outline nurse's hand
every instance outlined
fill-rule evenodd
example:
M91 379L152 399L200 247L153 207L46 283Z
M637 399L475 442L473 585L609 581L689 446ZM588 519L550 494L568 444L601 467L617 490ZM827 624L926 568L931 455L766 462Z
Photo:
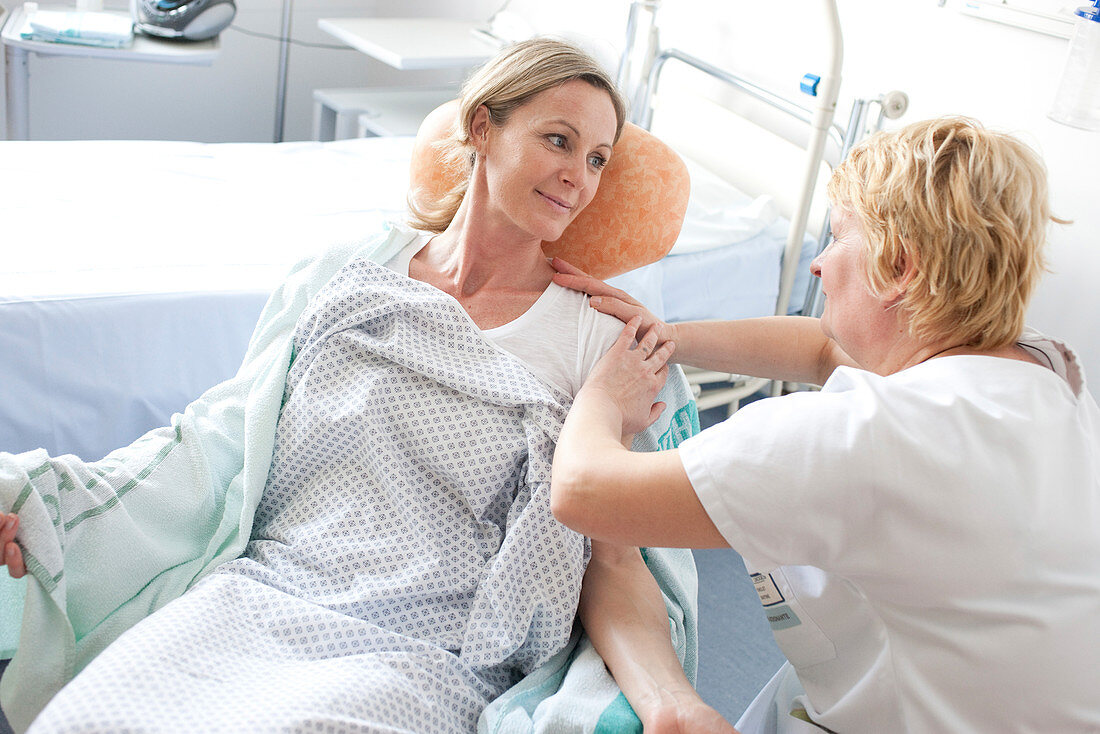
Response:
M6 565L11 577L17 579L25 576L25 568L21 549L15 541L15 536L18 529L18 515L13 514L0 514L0 565Z
M624 291L609 285L577 268L559 257L551 258L551 265L557 272L553 277L554 282L564 287L586 293L592 297L590 301L591 306L600 312L614 316L625 323L636 317L642 318L637 332L644 337L654 330L658 344L666 342L676 342L675 327L659 319L638 301Z
M629 320L617 340L594 368L582 388L581 393L600 395L618 409L622 419L622 434L625 438L645 429L656 420L664 408L664 404L653 402L665 382L668 372L667 360L675 348L672 342L658 343L657 331L652 329L642 337L637 335L642 319L636 316Z

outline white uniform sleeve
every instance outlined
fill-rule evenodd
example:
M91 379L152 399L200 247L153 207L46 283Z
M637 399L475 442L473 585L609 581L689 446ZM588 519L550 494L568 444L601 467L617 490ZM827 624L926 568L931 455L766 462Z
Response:
M871 518L870 488L859 478L874 476L870 413L874 412L873 402L854 392L798 393L751 403L720 424L706 430L680 445L680 455L687 475L709 516L726 539L752 566L763 571L781 565L812 565L828 569L843 559L849 539L859 539Z

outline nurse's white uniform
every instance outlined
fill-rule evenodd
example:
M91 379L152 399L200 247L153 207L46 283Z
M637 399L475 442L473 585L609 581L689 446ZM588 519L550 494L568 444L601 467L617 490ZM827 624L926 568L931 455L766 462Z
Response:
M1096 675L1100 665L1100 413L1071 350L1030 330L1020 341L1050 367L984 356L947 356L886 376L839 367L820 391L751 403L722 424L686 441L680 448L685 469L705 509L731 546L744 556L779 646L790 662L745 714L741 731L796 731L809 725L789 715L793 708L835 732L970 731L1099 731L1100 707Z

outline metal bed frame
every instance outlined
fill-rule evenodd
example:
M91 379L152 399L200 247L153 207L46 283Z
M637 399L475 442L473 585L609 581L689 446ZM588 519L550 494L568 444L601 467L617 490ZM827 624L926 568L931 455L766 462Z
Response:
M876 97L855 99L846 128L833 121L840 86L843 46L836 0L820 0L824 10L828 57L828 72L819 77L809 93L814 100L813 107L807 107L735 74L675 48L660 49L655 19L660 0L636 0L631 5L627 28L627 42L619 67L618 81L621 88L628 91L632 56L643 13L649 13L650 28L645 38L644 84L637 93L633 122L649 130L653 116L653 100L659 85L662 72L671 61L692 68L808 127L803 171L785 246L775 314L785 315L796 294L792 293L821 164L826 162L826 142L833 142L841 161L859 140L881 127L884 118L898 118L907 110L908 98L903 92L893 91ZM784 384L762 378L684 368L695 392L699 411L725 405L729 414L736 410L741 400L770 386L770 394L777 395L784 389ZM823 299L816 277L812 279L803 299L802 314L820 315ZM827 215L819 230L817 252L823 250L831 236ZM788 389L797 389L801 386L787 385Z

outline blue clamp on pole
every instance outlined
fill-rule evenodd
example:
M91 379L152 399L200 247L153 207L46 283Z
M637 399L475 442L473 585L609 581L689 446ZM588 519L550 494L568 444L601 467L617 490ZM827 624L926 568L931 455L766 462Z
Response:
M1094 4L1090 6L1084 6L1080 7L1075 10L1075 15L1090 21L1100 22L1100 0L1094 0Z
M800 90L804 93L811 96L817 96L817 88L821 80L820 76L808 73L802 77L800 84Z

